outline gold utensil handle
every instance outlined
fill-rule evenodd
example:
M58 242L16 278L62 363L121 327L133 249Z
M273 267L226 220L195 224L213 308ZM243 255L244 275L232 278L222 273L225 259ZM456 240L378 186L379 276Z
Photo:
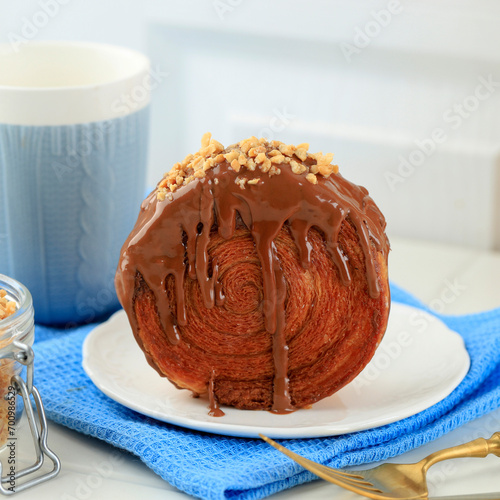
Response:
M500 432L495 432L489 439L479 438L464 444L438 451L430 455L422 460L422 465L426 471L433 465L438 462L456 458L466 458L468 457L483 458L490 454L493 454L500 457Z

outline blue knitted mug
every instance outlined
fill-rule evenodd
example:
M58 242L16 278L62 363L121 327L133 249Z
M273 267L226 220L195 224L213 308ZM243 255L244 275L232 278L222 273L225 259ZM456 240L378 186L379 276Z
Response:
M32 292L36 321L47 324L69 325L92 321L120 307L114 290L113 280L121 246L134 224L145 187L150 92L149 61L144 55L128 49L100 44L57 42L33 42L20 47L0 45L0 273L8 275L25 284Z

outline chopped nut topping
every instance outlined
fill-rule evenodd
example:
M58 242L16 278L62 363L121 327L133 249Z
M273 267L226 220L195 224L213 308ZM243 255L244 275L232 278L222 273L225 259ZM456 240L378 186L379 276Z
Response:
M260 170L265 173L270 171L271 167L271 162L269 158L265 157L265 158L263 161L261 167L260 165Z
M227 162L230 163L234 160L238 158L238 151L234 150L230 151L232 152L223 155Z
M319 152L314 155L318 165L326 165L330 164L333 158L333 154L329 153L325 155L322 154L322 152Z
M208 146L210 144L211 134L210 132L207 132L202 136L201 143L202 148L204 148Z
M277 140L270 141L252 136L226 148L219 142L213 139L210 133L205 133L202 138L200 151L187 155L182 162L175 163L171 171L166 173L157 186L157 197L158 201L173 200L173 194L178 188L191 182L196 179L203 179L211 169L225 162L236 172L242 174L246 170L250 172L259 171L270 176L279 175L282 168L290 168L295 175L304 175L307 180L314 184L318 184L318 178L328 178L331 174L338 174L338 166L331 164L333 157L332 153L325 154L321 152L313 154L309 153L309 143L302 143L297 146L285 144ZM241 189L245 189L246 184L253 185L259 184L260 178L248 179L242 176L238 176L235 181ZM216 176L212 181L217 185L220 181Z
M245 154L247 154L250 149L259 145L259 140L255 137L253 136L248 139L243 140L239 143L241 151Z
M307 169L306 165L300 164L294 160L291 160L290 163L291 168L293 173L298 174L300 174L306 171Z
M255 162L259 164L265 163L264 162L267 158L265 154L265 152L260 152L260 153L256 155Z
M297 148L295 152L295 154L301 161L305 161L307 159L308 153L307 155L307 150L303 148Z
M319 173L325 177L327 177L333 173L333 165L323 165L323 164L319 166Z
M233 159L235 160L232 160L231 165L232 169L239 173L241 166L237 159Z
M285 161L285 157L281 154L277 155L276 155L271 158L271 162L276 164L280 164L284 162Z
M317 175L310 173L306 175L306 179L310 182L314 184L317 184L318 181L316 176Z
M292 145L280 144L278 149L282 152L281 153L285 155L290 157L294 154L296 147Z
M160 201L164 201L166 197L167 193L167 191L165 187L159 187L157 191L157 199Z
M237 177L235 181L236 184L239 185L240 189L245 189L245 184L248 180L249 179L242 177L244 178Z
M224 149L224 147L221 143L217 141L212 139L211 142L215 147L215 152L218 153L222 152Z
M249 158L246 165L247 169L251 171L255 171L256 167L256 165L253 159Z
M192 154L188 154L181 163L181 166L186 166L190 163L193 158L193 156Z
M0 321L12 315L16 312L16 303L7 299L6 297L7 293L4 289L0 289Z
M197 170L201 168L205 161L203 156L197 157L199 158L194 159L191 165L195 170Z
M263 146L257 146L259 147L254 147L249 150L248 152L248 156L253 157L255 157L259 155L260 154L265 154L266 152L266 148Z

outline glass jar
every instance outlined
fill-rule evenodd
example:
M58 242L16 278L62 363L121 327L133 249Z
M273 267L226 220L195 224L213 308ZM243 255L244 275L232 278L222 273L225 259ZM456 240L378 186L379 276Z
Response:
M47 423L40 395L33 383L33 368L34 354L32 348L34 337L34 309L31 295L28 289L16 280L0 274L0 289L6 292L5 298L15 303L15 312L0 321L0 450L2 461L0 468L1 481L0 486L0 493L10 495L45 481L57 475L60 469L59 458L47 447ZM20 457L17 456L17 440L21 425L21 418L24 413L29 423L29 430L21 430L27 432L31 431L35 448L36 460L34 464L21 470L16 467ZM36 473L44 464L46 457L52 461L53 467L50 472L43 474ZM33 407L32 401L34 401L36 412Z

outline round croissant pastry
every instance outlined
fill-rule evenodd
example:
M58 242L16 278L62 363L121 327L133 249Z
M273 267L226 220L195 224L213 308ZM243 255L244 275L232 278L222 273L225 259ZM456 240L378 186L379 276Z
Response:
M208 394L213 414L221 414L218 404L244 409L263 409L283 413L308 406L336 392L354 378L371 359L386 330L390 303L387 270L388 241L385 232L385 220L366 190L345 180L331 162L333 154L308 154L308 143L295 146L253 137L226 148L205 133L200 150L174 166L143 203L136 225L123 247L116 277L117 294L127 314L137 341L152 367L180 388L190 389L195 395Z

